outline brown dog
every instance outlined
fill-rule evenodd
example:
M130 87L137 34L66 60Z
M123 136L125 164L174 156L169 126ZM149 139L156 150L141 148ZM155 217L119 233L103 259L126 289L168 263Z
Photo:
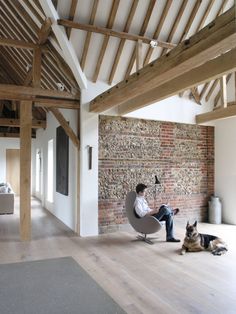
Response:
M188 221L186 228L186 234L182 248L180 253L183 255L187 252L196 252L204 250L210 250L213 255L220 255L225 254L228 249L226 243L221 239L215 236L206 234L202 234L197 231L197 221L192 225L190 225Z

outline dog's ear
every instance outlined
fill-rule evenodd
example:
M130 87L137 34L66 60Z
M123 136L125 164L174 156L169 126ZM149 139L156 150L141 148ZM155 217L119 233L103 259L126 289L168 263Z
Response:
M195 227L197 226L197 221L194 221L196 222L192 225Z
M189 221L187 221L186 228L187 229L188 228L190 224L189 225Z

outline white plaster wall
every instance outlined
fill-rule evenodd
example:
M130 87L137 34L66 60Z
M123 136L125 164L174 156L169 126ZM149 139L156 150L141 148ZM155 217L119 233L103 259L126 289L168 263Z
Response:
M98 234L98 114L89 112L89 102L98 95L110 87L108 85L101 82L94 84L88 81L88 89L82 91L81 98L80 133L81 144L80 159L80 236L90 236ZM88 170L88 146L92 146L93 151L92 156L92 169Z
M223 209L223 222L231 224L236 224L236 157L236 117L215 121L215 192L217 196L219 196L222 201Z
M135 111L126 115L126 117L131 117L135 118L156 120L163 121L177 122L182 123L195 124L195 118L196 114L200 114L211 110L211 105L207 104L199 105L192 100L190 100L186 97L180 97L176 95L148 106Z
M36 156L37 149L41 149L43 161L42 164L42 177L43 175L42 194L37 194L35 190L35 162L34 163L33 173L34 187L33 193L42 201L43 206L49 210L53 214L70 228L77 232L77 164L78 153L73 143L69 139L69 195L67 196L61 194L56 191L56 128L60 125L55 118L51 113L47 113L47 128L44 130L38 130L32 154L35 161ZM53 180L54 198L53 204L47 201L47 159L48 141L53 139L54 151L53 150L54 156L54 176ZM70 126L74 131L77 135L77 111L69 110L61 110L66 120L69 121Z

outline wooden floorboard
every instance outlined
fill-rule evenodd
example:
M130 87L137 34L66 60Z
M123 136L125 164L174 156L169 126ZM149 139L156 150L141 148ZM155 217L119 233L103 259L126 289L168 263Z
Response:
M21 242L19 236L19 223L18 200L16 198L15 215L0 215L0 263L22 262L27 261L66 256L72 256L104 289L127 313L137 314L142 313L146 314L153 313L210 313L228 314L235 313L236 303L236 226L228 225L215 225L204 223L199 223L199 232L215 234L226 240L229 246L229 252L223 256L214 256L208 252L194 253L189 253L184 256L179 255L180 243L165 243L165 230L161 230L156 236L155 245L149 245L135 240L136 232L119 232L103 235L97 237L79 238L68 228L51 214L41 208L40 203L32 198L32 242ZM175 226L176 236L183 240L185 229L184 222L176 219Z

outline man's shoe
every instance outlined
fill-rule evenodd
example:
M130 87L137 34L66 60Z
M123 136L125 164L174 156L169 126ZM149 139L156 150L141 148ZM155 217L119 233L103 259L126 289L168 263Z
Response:
M180 240L179 239L171 238L169 239L165 240L168 242L180 242Z
M179 213L179 208L175 208L174 210L173 208L173 214L176 215Z

